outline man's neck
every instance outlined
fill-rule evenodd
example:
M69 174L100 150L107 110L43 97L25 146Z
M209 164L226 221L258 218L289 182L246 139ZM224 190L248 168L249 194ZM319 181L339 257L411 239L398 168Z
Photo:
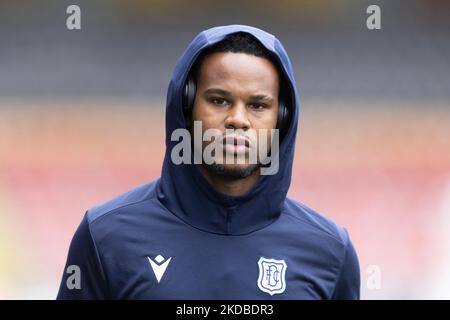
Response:
M234 196L238 196L243 195L249 191L258 181L260 177L260 170L256 170L249 176L245 178L241 179L232 179L220 176L208 170L203 166L200 166L201 171L209 183L218 191L227 195Z

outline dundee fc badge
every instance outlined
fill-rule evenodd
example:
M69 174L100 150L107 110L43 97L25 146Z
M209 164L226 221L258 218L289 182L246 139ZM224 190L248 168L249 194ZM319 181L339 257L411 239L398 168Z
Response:
M259 271L258 286L260 290L267 293L271 295L283 293L286 287L285 275L287 266L284 260L269 259L262 257L258 260Z

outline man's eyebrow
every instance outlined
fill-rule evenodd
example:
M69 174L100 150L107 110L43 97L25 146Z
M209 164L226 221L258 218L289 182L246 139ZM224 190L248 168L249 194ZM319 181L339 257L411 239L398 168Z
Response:
M211 94L216 94L221 95L226 97L230 97L233 95L230 92L219 88L210 88L204 91L205 96L206 95Z
M253 100L254 101L272 101L275 99L272 96L263 94L257 94L259 95L254 95L249 98Z
M206 95L211 94L217 94L221 95L225 97L230 97L233 95L230 92L223 89L217 88L210 88L204 91L205 96ZM273 101L274 99L272 96L264 94L259 94L251 96L250 95L250 99L254 101Z

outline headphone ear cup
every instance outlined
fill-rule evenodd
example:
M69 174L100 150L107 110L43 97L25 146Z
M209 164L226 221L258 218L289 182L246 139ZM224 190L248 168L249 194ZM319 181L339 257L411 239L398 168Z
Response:
M195 81L192 77L188 77L184 87L182 100L184 113L189 115L192 111L195 100L196 90L196 85Z
M279 129L279 134L280 142L288 130L289 124L289 117L290 117L288 108L284 102L280 100L279 105L277 123L277 129Z

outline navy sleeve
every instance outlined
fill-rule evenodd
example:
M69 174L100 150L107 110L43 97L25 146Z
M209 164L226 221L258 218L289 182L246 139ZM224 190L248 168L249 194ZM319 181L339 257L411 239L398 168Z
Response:
M359 264L356 252L349 238L346 247L345 256L340 273L337 280L332 299L341 300L356 300L360 299L360 271Z
M106 299L108 298L106 281L99 256L93 239L91 233L86 213L71 242L65 268L57 297L58 300L73 299Z

